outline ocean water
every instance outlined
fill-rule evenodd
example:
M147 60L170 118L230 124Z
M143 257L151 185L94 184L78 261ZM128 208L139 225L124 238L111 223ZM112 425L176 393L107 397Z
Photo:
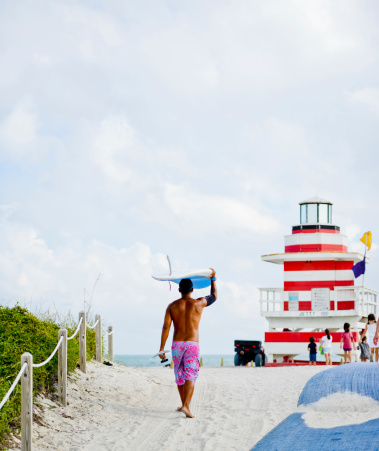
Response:
M171 354L166 354L166 358L168 358L168 362L162 365L160 358L158 357L153 358L149 355L115 355L114 358L115 362L119 364L131 367L146 367L163 366L171 362ZM203 362L203 366L208 367L212 367L221 366L221 358L225 359L224 360L224 366L234 366L234 354L227 355L201 355Z

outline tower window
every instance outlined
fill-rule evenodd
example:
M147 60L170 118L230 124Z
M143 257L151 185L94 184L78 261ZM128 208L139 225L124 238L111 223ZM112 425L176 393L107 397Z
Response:
M320 223L327 224L328 222L328 205L326 204L318 204L318 222Z
M325 203L306 203L300 205L300 224L332 224L332 205Z
M300 224L304 224L307 223L307 206L306 204L302 204L301 206L300 204Z
M318 214L317 210L318 204L308 204L308 215L307 213L308 220L307 222L312 224L313 223L317 223L318 221Z

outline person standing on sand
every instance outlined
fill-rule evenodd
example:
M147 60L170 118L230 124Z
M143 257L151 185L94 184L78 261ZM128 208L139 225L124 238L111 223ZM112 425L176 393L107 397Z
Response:
M365 362L368 360L370 360L370 347L368 343L366 342L367 340L366 336L362 336L361 340L357 347L361 352L360 358L361 360L361 362Z
M368 341L371 351L372 357L372 361L373 361L375 357L375 362L379 362L379 345L378 343L374 344L374 338L377 330L378 330L375 318L375 315L371 313L371 314L368 315L368 322L362 334L362 339L364 336L368 336Z
M199 358L199 326L203 309L216 301L217 297L215 270L210 268L212 270L211 279L211 288L210 295L196 299L191 297L193 290L193 285L191 279L181 279L179 286L179 291L182 297L168 305L166 311L162 330L160 351L163 351L168 337L172 321L174 324L174 331L172 347L172 356L174 363L175 380L177 385L182 404L177 410L184 413L188 418L194 418L190 411L190 404L199 370L200 365ZM158 354L162 360L165 358L165 354Z
M349 357L349 361L351 364L352 360L351 354L352 348L352 345L355 351L356 349L354 336L352 332L350 332L350 324L348 323L344 323L344 331L341 335L341 337L340 348L344 350L344 362L346 365L347 361L347 356Z
M310 343L308 344L309 356L309 365L316 365L317 355L317 346L315 342L315 340L313 336L312 335L309 339Z
M325 333L326 335L321 338L320 342L323 348L323 352L326 360L326 365L332 365L331 355L332 353L332 342L333 338L330 334L329 329L325 329Z

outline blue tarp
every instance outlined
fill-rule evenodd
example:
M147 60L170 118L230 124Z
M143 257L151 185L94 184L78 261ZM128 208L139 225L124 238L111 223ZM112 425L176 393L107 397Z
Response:
M256 445L252 450L277 451L321 451L356 450L379 451L379 418L359 424L330 428L311 428L307 426L302 418L302 413L296 413L291 415L275 428L260 441ZM299 399L299 405L308 405L334 393L348 392L371 397L379 402L379 363L353 363L339 366L319 373L311 378L304 388Z
M379 440L378 436L379 426L379 419L370 421L360 424L346 426L327 429L315 428L309 428L301 417L302 413L296 413L291 415L258 443L252 450L273 451L325 451L352 450L379 451Z
M305 405L317 402L320 398L325 397L331 394L346 391L364 396L368 396L379 401L379 363L367 363L354 363L341 365L319 373L311 378L305 386L299 398L299 405Z

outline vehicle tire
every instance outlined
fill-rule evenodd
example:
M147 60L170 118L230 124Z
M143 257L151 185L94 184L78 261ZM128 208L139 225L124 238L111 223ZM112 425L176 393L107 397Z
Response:
M239 366L241 365L240 361L240 357L238 353L236 353L234 357L234 364L235 366Z
M261 354L257 354L255 357L255 362L254 362L256 367L261 367L262 365L262 356Z

